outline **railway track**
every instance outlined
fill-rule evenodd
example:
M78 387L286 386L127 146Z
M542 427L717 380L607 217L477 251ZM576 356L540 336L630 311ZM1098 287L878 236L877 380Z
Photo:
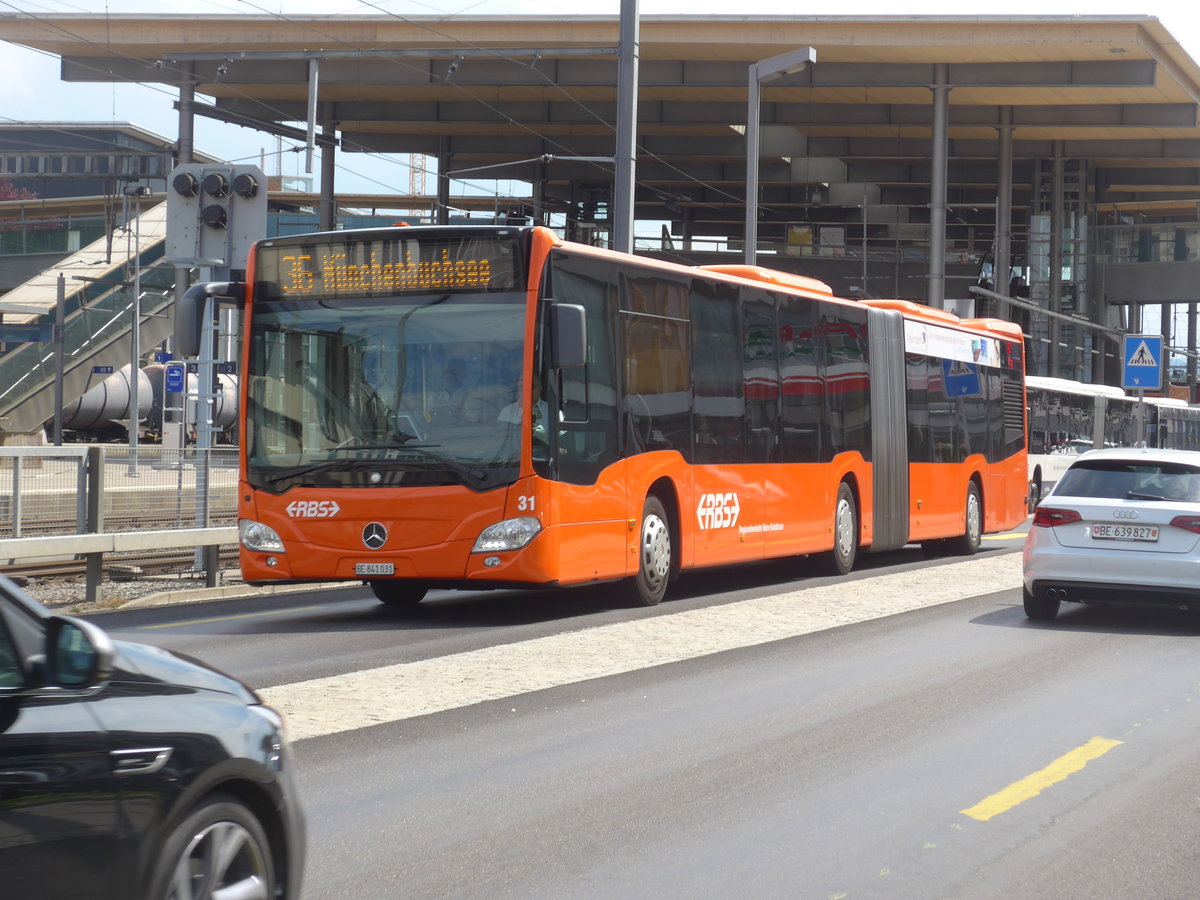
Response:
M151 554L105 554L102 566L105 581L117 581L147 576L190 573L196 571L195 550L158 550ZM12 578L73 580L84 576L87 564L85 559L66 559L33 563L17 563L0 566L0 573ZM238 557L236 545L218 549L218 560L221 568L236 568Z
M202 527L194 516L182 517L166 514L155 514L152 510L144 514L109 515L105 517L102 530L108 532L180 529ZM0 529L0 538L49 536L77 533L77 524L74 517L40 517L34 520L26 519L22 521L19 535L12 534L11 526ZM210 515L208 527L220 527L236 524L236 513Z

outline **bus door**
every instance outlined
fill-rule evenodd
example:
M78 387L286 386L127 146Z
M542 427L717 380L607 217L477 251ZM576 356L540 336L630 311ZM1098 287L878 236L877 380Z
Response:
M554 482L552 518L558 530L558 572L562 583L618 578L628 574L628 461L621 458L616 382L611 339L612 321L596 281L579 271L589 260L566 260L555 272L556 302L543 302L536 367L531 448L535 472ZM583 345L577 349L581 358L564 365L560 344L572 330ZM559 312L568 305L578 312L559 320ZM581 313L581 320L572 329L567 322Z

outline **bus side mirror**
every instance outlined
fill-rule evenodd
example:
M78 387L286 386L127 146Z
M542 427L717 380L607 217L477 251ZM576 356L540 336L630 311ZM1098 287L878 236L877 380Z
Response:
M549 312L551 360L550 365L555 369L583 367L587 362L587 341L586 316L584 308L579 305L550 301Z

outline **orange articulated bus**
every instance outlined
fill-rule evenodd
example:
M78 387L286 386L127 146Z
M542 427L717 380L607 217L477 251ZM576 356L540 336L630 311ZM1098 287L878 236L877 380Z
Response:
M831 572L848 573L860 550L892 550L914 541L947 552L973 553L984 533L1010 529L1026 516L1026 448L1022 334L1012 323L965 319L905 301L848 301L814 279L748 266L687 267L566 242L544 227L392 227L285 237L256 243L248 261L241 387L239 525L242 570L247 583L363 580L384 604L415 605L432 588L541 587L620 582L632 603L657 604L682 570L800 555L818 555Z

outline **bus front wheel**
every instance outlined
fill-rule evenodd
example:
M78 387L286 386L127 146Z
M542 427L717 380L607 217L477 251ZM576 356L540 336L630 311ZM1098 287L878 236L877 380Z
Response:
M393 607L413 607L420 603L427 592L427 588L419 582L393 581L370 581L369 585L378 600L385 605Z
M645 499L639 532L638 554L639 560L638 571L635 577L635 597L639 605L649 606L657 605L665 595L670 576L672 547L669 521L662 503L657 496L651 495Z

